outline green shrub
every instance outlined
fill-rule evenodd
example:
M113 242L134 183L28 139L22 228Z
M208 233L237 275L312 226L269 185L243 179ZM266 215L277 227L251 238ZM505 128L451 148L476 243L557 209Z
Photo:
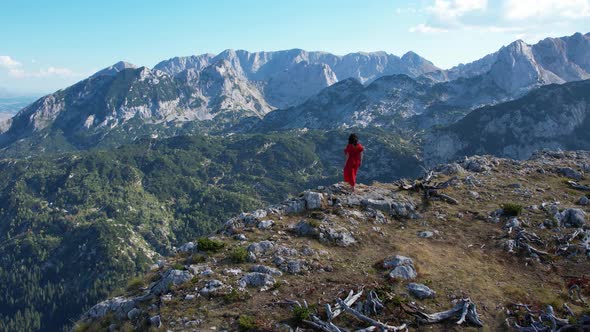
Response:
M88 331L90 327L90 323L86 322L79 322L73 327L72 331L75 332L84 332Z
M311 314L310 308L298 306L297 306L293 308L293 312L294 318L297 322L301 322L305 320L309 320L309 318Z
M272 285L271 290L276 290L280 288L283 284L280 280L277 280L273 286Z
M508 216L518 216L521 214L523 207L522 205L515 203L505 203L501 205L502 210L503 208L503 213Z
M172 265L172 268L176 270L184 270L184 265L183 265L179 263L176 263Z
M230 254L230 259L235 263L245 263L248 256L248 252L246 248L242 247L235 247Z
M236 289L231 288L233 289L228 293L224 294L223 298L226 303L233 303L239 301L239 294L236 290Z
M590 199L590 193L586 193L586 195L585 196Z
M139 291L142 286L143 288L144 282L143 284L143 279L139 277L135 277L133 278L132 278L128 281L126 289L127 291L132 292Z
M321 222L317 220L311 220L308 222L311 227L315 228L319 228L321 224Z
M238 319L238 327L240 331L252 331L257 329L258 325L255 318L253 316L245 315L241 315Z
M204 263L206 260L205 256L197 254L194 254L187 258L186 263L187 265Z
M408 302L409 301L405 298L401 296L397 295L394 295L392 296L386 300L386 301L394 306L400 306L403 304Z
M214 240L204 237L198 239L197 244L198 242L198 249L202 251L209 252L217 252L221 250L224 246L224 243L220 241Z

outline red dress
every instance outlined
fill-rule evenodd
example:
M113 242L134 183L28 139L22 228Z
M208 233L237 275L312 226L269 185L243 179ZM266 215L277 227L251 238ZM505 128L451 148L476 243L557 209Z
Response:
M349 143L344 151L348 156L348 159L344 168L343 173L344 177L344 181L348 183L354 187L356 183L356 177L358 169L361 163L361 154L364 149L360 143L356 145L350 144Z

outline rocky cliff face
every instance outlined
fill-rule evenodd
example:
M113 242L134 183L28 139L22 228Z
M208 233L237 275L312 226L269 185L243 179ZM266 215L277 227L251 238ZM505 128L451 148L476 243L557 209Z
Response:
M461 120L447 128L434 131L428 134L425 142L423 155L427 164L431 164L473 154L486 153L520 159L528 158L536 150L545 148L552 149L590 149L590 82L590 80L553 85L540 88L517 100L489 107L485 107L474 111Z
M468 78L488 73L498 85L508 92L514 94L523 93L542 85L556 83L560 83L589 79L590 75L588 55L590 51L590 33L586 34L577 33L571 36L556 38L547 38L533 45L529 45L520 40L514 42L494 53L490 54L479 60L466 64L462 64L445 71L434 71L425 75L437 80L452 80L462 77Z
M279 130L297 128L305 128L326 129L375 126L388 128L423 129L436 125L451 124L459 119L471 110L480 106L494 104L511 99L512 95L501 88L488 76L481 76L447 82L438 83L426 78L415 79L405 75L383 76L366 86L353 79L342 81L327 88L300 105L268 114L253 130Z
M235 70L244 74L245 78L254 84L260 86L265 97L272 106L278 108L287 108L298 104L323 89L341 80L353 77L363 83L368 83L384 75L403 74L415 77L431 71L438 70L432 63L412 52L405 53L401 58L384 52L364 53L353 53L343 56L338 56L323 52L309 52L297 49L284 51L251 53L241 50L227 50L215 56L205 55L169 59L158 64L154 67L171 75L177 75L188 69L199 71L211 64L221 60L228 61Z
M585 182L590 163L590 155L584 152L538 153L531 160L523 161L478 156L435 168L430 175L412 183L360 185L354 193L341 183L305 191L298 196L275 205L234 216L216 233L187 243L178 249L178 254L153 267L145 277L124 295L106 300L92 307L78 323L78 327L93 329L100 326L114 329L147 327L178 331L207 330L266 330L289 331L326 326L356 330L387 323L388 330L423 330L427 324L434 331L469 329L479 326L493 331L532 324L522 318L526 310L514 304L526 297L532 311L567 318L558 323L571 329L581 329L590 324L583 301L569 300L569 306L546 306L567 296L566 288L576 284L583 297L589 294L587 279L577 278L590 268L590 231L588 227L589 204L583 191L573 191L570 184L560 180L564 173Z

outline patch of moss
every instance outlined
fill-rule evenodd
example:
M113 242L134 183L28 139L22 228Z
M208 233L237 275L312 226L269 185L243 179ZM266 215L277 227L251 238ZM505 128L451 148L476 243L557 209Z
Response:
M519 216L522 212L523 206L519 204L515 203L505 203L501 205L502 210L503 208L503 213L508 216Z
M206 260L205 256L197 254L194 254L192 255L186 259L186 263L187 265L204 263Z
M223 242L215 240L210 239L206 237L202 237L197 240L199 250L207 252L218 252L223 248L225 244Z
M184 265L183 265L179 263L174 263L176 264L172 265L172 268L176 270L184 270Z
M297 306L293 308L293 314L294 318L297 322L301 322L305 320L308 320L311 314L311 309L307 307L303 307Z
M319 228L321 224L321 222L317 220L311 220L308 222L311 227L315 228Z
M232 251L229 256L232 262L237 263L245 263L248 256L248 252L246 248L242 247L237 247L232 250Z
M84 332L88 331L90 327L90 323L84 322L79 322L73 327L72 331L75 332Z
M257 330L258 326L258 324L255 318L255 317L248 315L241 315L238 319L238 325L239 331L253 331Z
M128 281L126 289L129 292L135 292L139 291L144 284L143 281L143 279L139 277L135 277L133 278L132 278Z

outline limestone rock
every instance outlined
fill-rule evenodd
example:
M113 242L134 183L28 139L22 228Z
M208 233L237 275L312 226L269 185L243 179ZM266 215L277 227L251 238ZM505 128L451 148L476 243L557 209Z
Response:
M242 277L239 281L238 284L240 288L252 287L261 288L261 290L266 290L274 286L276 282L274 278L270 275L265 273L255 272L250 272Z
M304 220L301 220L294 226L293 231L299 236L318 236L319 234L319 229L310 223Z
M113 312L118 318L123 318L127 316L128 312L135 308L136 300L130 298L120 297L113 297L115 298L108 299L97 304L88 310L84 317L94 319L101 318L107 314Z
M417 277L417 273L414 267L413 261L411 258L399 255L393 257L385 260L383 264L384 268L393 268L389 273L389 277L395 279L400 279L409 280L413 279Z
M172 269L165 272L161 279L152 286L149 292L156 295L159 295L167 291L171 285L179 285L184 283L192 279L193 275L189 271L177 270Z
M466 158L463 162L462 160L461 165L465 170L477 173L482 173L491 170L492 166L488 159L487 158L478 156L473 156L475 157Z
M196 246L194 242L188 242L179 247L178 250L180 252L192 252L194 249L195 251Z
M305 211L306 205L306 201L303 199L292 199L294 200L287 201L285 204L285 213L288 214L299 214Z
M338 246L342 246L344 247L349 246L357 242L350 231L344 228L340 228L322 227L321 231L319 235L320 240L321 240L333 243Z
M300 260L288 260L280 265L280 269L290 274L299 274L303 272L304 270L304 263Z
M586 224L585 215L586 215L584 211L580 209L573 208L569 208L559 213L557 218L563 226L568 227L582 227Z
M311 210L318 209L322 207L323 195L320 193L308 191L304 193L304 198L307 210Z
M141 314L141 310L137 308L132 308L127 314L128 319L130 320L134 320L140 316Z
M420 299L431 298L435 296L436 294L437 293L425 285L417 283L410 283L407 287L410 294L411 295L416 298Z
M562 167L557 169L558 173L562 175L563 176L573 179L577 181L581 180L583 176L583 173L574 169L570 167Z
M217 280L209 280L205 285L200 291L200 294L204 296L208 296L213 294L217 291L223 287L223 283L221 281Z
M255 243L253 243L248 246L247 250L250 252L257 253L266 253L272 249L274 248L274 246L273 242L267 240Z
M434 168L434 171L446 175L456 175L465 173L465 170L459 164L455 163L450 163L452 164L446 164L440 165Z
M162 325L160 315L158 315L150 317L149 321L151 326L155 326L156 328L160 328Z
M421 231L423 232L419 232L418 236L422 238L430 238L434 236L434 232L430 231Z
M255 265L250 268L250 272L256 272L263 273L271 275L280 276L282 275L282 272L279 270L278 269L262 265Z
M262 220L264 221L260 221L257 226L259 229L263 229L264 230L269 229L274 225L274 221L272 220Z

